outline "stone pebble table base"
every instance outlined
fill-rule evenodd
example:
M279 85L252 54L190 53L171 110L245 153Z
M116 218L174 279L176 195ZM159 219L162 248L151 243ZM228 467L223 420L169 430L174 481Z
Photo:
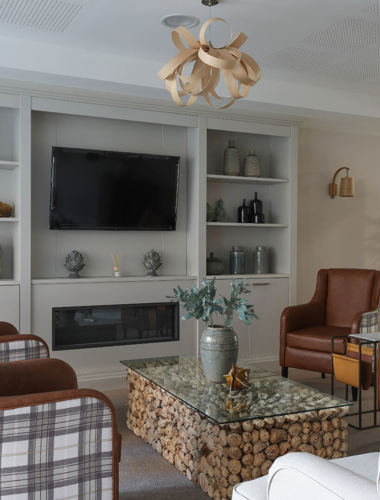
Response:
M345 417L348 413L349 407L342 407L245 421L220 425L201 415L177 398L173 396L134 371L128 369L129 404L127 422L128 428L150 445L212 498L217 499L231 499L233 486L240 482L254 479L266 474L276 458L291 451L300 451L312 453L323 458L339 458L347 455L348 422Z

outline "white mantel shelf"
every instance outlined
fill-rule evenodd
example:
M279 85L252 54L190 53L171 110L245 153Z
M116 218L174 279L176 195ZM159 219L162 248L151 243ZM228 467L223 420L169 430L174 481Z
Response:
M76 279L68 278L60 277L62 278L55 278L33 279L32 282L33 285L37 285L42 284L46 285L59 284L73 284L98 283L129 282L170 281L182 281L186 280L193 281L197 279L196 276L182 275L176 275L172 276L158 276L154 277L148 276L121 277L117 278L113 277L85 277Z
M18 218L10 217L0 217L0 223L12 223L19 222L19 220Z
M1 169L8 170L12 170L17 167L19 166L19 162L14 161L0 160L0 171Z
M289 226L286 224L264 223L247 223L227 222L207 222L207 226L220 227L240 227L261 228L286 228Z
M209 182L222 183L226 183L249 184L275 184L286 183L290 181L285 178L270 178L256 177L234 176L219 175L213 174L208 174L207 178Z
M0 286L10 286L19 285L20 283L19 281L15 280L0 279Z

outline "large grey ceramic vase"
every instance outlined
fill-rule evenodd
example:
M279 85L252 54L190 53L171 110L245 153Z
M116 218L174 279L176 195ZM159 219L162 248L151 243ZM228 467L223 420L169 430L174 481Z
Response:
M236 364L238 355L238 339L236 334L231 327L215 326L213 327L208 327L202 332L200 340L200 353L203 369L206 377L209 382L222 382L225 380L223 376L228 373L232 366L232 364Z

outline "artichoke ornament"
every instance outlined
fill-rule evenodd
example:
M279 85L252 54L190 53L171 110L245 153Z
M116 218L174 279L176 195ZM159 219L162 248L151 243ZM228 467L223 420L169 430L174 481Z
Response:
M72 250L66 257L65 261L64 266L70 273L69 278L80 278L79 271L82 270L85 265L84 260L84 259L81 253L76 250Z
M147 273L148 276L157 276L157 270L162 264L160 254L156 251L152 249L152 250L147 253L144 257L144 262L143 260L144 265L148 272Z

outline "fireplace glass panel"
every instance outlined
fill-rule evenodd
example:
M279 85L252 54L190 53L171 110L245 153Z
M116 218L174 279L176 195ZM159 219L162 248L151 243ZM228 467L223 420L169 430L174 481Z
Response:
M117 305L91 306L53 308L53 350L71 349L155 342L163 342L179 340L179 307L177 302Z

